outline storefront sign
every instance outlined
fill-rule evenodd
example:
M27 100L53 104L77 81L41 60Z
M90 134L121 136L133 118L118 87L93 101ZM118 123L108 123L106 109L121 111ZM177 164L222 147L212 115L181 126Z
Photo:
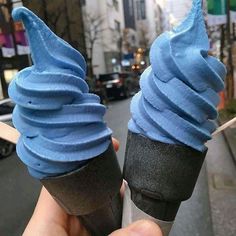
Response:
M226 13L226 0L209 0L207 1L208 5L208 26L211 26L225 24L227 20ZM231 18L231 22L236 22L236 0L230 0L230 8Z

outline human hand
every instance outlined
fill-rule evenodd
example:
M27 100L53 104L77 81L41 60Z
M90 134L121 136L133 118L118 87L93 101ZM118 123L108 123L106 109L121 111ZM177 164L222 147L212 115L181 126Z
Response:
M43 187L39 197L39 199L34 211L33 215L30 220L22 236L89 236L89 234L85 228L76 216L72 216L67 214L56 202L44 187ZM147 221L138 221L126 228L115 231L109 236L130 236L134 235L151 236L162 236L160 228L155 224L151 222ZM113 138L113 144L116 151L119 149L119 142Z

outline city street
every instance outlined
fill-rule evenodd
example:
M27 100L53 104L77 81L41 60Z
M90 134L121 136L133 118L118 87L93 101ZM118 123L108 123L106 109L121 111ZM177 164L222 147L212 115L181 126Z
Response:
M0 220L0 234L6 236L17 236L21 234L33 210L40 188L40 184L29 176L25 168L14 154L10 157L0 161ZM206 165L204 165L193 195L191 199L182 204L172 231L170 236L209 236L218 235L213 233L212 219L211 214L211 208L209 202L208 175L206 169ZM127 123L130 117L129 109L130 99L126 99L127 100L114 101L109 104L108 110L105 118L110 128L112 128L114 137L120 140L120 148L118 155L119 163L123 166L126 139L127 129ZM227 159L231 158L223 139L220 134L217 139L209 143L209 149L208 156L213 157L220 153ZM219 164L224 166L224 161Z

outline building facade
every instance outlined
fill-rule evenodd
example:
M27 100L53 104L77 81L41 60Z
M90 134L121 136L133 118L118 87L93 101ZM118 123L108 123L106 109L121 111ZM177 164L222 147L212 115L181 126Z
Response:
M0 52L0 68L1 86L0 90L1 91L0 97L7 97L7 86L15 73L20 70L30 65L31 65L30 53L25 34L23 25L20 22L14 23L10 16L12 9L23 5L30 9L42 19L49 27L54 32L69 43L83 54L85 58L87 57L84 36L81 1L75 0L59 0L55 1L39 0L0 0Z
M162 11L156 0L136 0L136 18L137 30L139 39L139 43L141 47L146 48L148 49L157 36L163 31L162 26Z
M123 6L123 0L109 0L99 1L87 0L84 1L83 10L84 17L85 35L88 56L91 60L89 60L92 65L93 69L93 75L97 75L116 71L120 71L120 63L122 58L123 44L124 17Z
M162 13L162 27L164 31L169 30L170 30L175 26L181 22L188 13L191 8L192 4L192 1L186 0L177 0L179 1L173 0L157 0L157 3L161 9Z
M123 62L129 66L135 61L135 54L140 47L144 49L144 51L148 50L153 41L162 31L162 23L161 25L162 18L161 9L156 0L108 0L100 1L86 0L84 3L84 15L96 16L99 19L102 15L103 19L102 24L100 24L101 33L98 36L92 50L92 57L93 71L95 75L123 70ZM86 41L87 43L87 53L91 55L91 44L89 41L88 37ZM85 24L85 28L92 24L88 19L84 19Z
M20 70L29 65L29 49L27 45L26 38L23 26L20 22L14 23L11 17L11 12L13 8L22 5L22 1L18 0L0 0L0 77L1 81L0 86L0 98L8 97L7 88L8 90L8 85L14 75Z
M60 0L54 1L40 0L23 0L23 5L30 9L42 19L49 27L53 32L63 39L69 43L75 48L79 50L84 56L86 59L86 52L84 36L84 30L82 16L82 5L81 1L75 0Z
M101 74L125 70L129 70L135 61L135 54L139 51L138 55L148 50L152 42L162 31L162 26L161 22L162 10L160 5L158 5L157 0L105 0L101 1L87 0L59 0L55 1L39 0L0 0L0 2L14 2L12 7L22 5L22 4L30 9L42 19L49 27L54 32L69 43L83 54L88 64L88 76L92 78ZM25 62L21 66L17 65L12 67L18 70L28 66L30 62L30 56L26 55L25 61L16 59L15 61ZM14 61L14 56L6 60ZM0 24L5 22L1 18L0 13Z

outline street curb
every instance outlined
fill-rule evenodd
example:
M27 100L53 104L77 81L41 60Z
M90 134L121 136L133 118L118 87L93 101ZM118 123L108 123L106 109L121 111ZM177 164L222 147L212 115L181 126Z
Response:
M227 129L222 132L223 134L223 136L229 149L233 162L235 165L236 167L236 128L234 129L227 128ZM219 119L218 118L218 123L221 125L223 125L223 122Z

